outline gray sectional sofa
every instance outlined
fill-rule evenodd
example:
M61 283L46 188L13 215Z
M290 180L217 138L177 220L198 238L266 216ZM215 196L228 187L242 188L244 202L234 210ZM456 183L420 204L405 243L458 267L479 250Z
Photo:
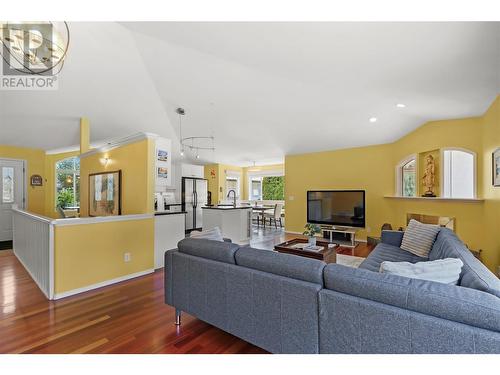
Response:
M453 232L442 228L427 259L414 256L399 248L403 232L383 231L382 241L357 269L267 250L259 250L230 243L188 238L179 242L178 248L165 252L165 302L175 308L179 315L183 311L273 353L500 353L500 281L473 256ZM464 264L458 286L379 273L380 263L385 260L416 262L450 257L460 258Z

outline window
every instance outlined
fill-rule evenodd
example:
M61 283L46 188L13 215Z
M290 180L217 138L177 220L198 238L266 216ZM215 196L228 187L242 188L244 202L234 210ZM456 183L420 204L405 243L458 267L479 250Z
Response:
M56 206L59 206L63 208L70 207L79 207L80 203L80 161L78 157L73 157L56 162Z
M228 194L230 190L234 190L236 192L236 196L237 200L240 196L239 187L239 177L235 177L233 176L229 177L229 176L227 177L226 178L226 194Z
M2 167L2 187L3 185L2 194L2 203L14 203L14 167Z
M396 188L397 196L404 197L416 197L418 193L417 176L417 158L415 154L409 156L403 160L397 165L396 170Z
M262 177L253 177L251 178L250 179L250 190L249 199L252 200L262 200Z
M401 172L402 179L401 183L402 189L402 196L407 197L416 197L416 160L412 159L405 164L401 168Z
M273 176L271 177L263 177L262 182L262 194L263 200L284 200L284 176Z
M475 198L476 193L475 180L475 154L469 151L455 150L443 150L443 196L447 198Z

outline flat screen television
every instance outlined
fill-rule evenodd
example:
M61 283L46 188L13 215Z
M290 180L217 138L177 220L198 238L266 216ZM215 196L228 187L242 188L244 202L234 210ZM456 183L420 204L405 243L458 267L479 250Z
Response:
M365 227L365 190L323 190L319 191L307 191L307 223L324 224L336 226L361 227Z

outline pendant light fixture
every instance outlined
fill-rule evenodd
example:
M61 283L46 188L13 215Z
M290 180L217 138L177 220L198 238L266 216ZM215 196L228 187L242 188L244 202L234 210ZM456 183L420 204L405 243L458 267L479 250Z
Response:
M185 155L185 150L187 149L191 150L194 154L196 159L200 159L200 150L208 150L215 151L214 140L214 136L204 136L182 137L182 117L185 116L185 110L180 107L176 109L179 119L179 134L181 150L180 155L183 156ZM207 141L211 142L211 146L207 145Z
M61 71L69 47L70 35L68 24L65 22L52 22L48 21L40 22L17 22L0 22L0 40L1 44L0 53L5 61L11 69L24 74L47 75L56 75Z

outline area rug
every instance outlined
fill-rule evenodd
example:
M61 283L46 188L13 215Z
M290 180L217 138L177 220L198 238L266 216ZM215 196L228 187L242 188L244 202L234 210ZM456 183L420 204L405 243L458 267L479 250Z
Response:
M358 268L359 266L365 259L364 257L360 257L348 255L340 254L336 254L336 263L342 265L354 268Z

